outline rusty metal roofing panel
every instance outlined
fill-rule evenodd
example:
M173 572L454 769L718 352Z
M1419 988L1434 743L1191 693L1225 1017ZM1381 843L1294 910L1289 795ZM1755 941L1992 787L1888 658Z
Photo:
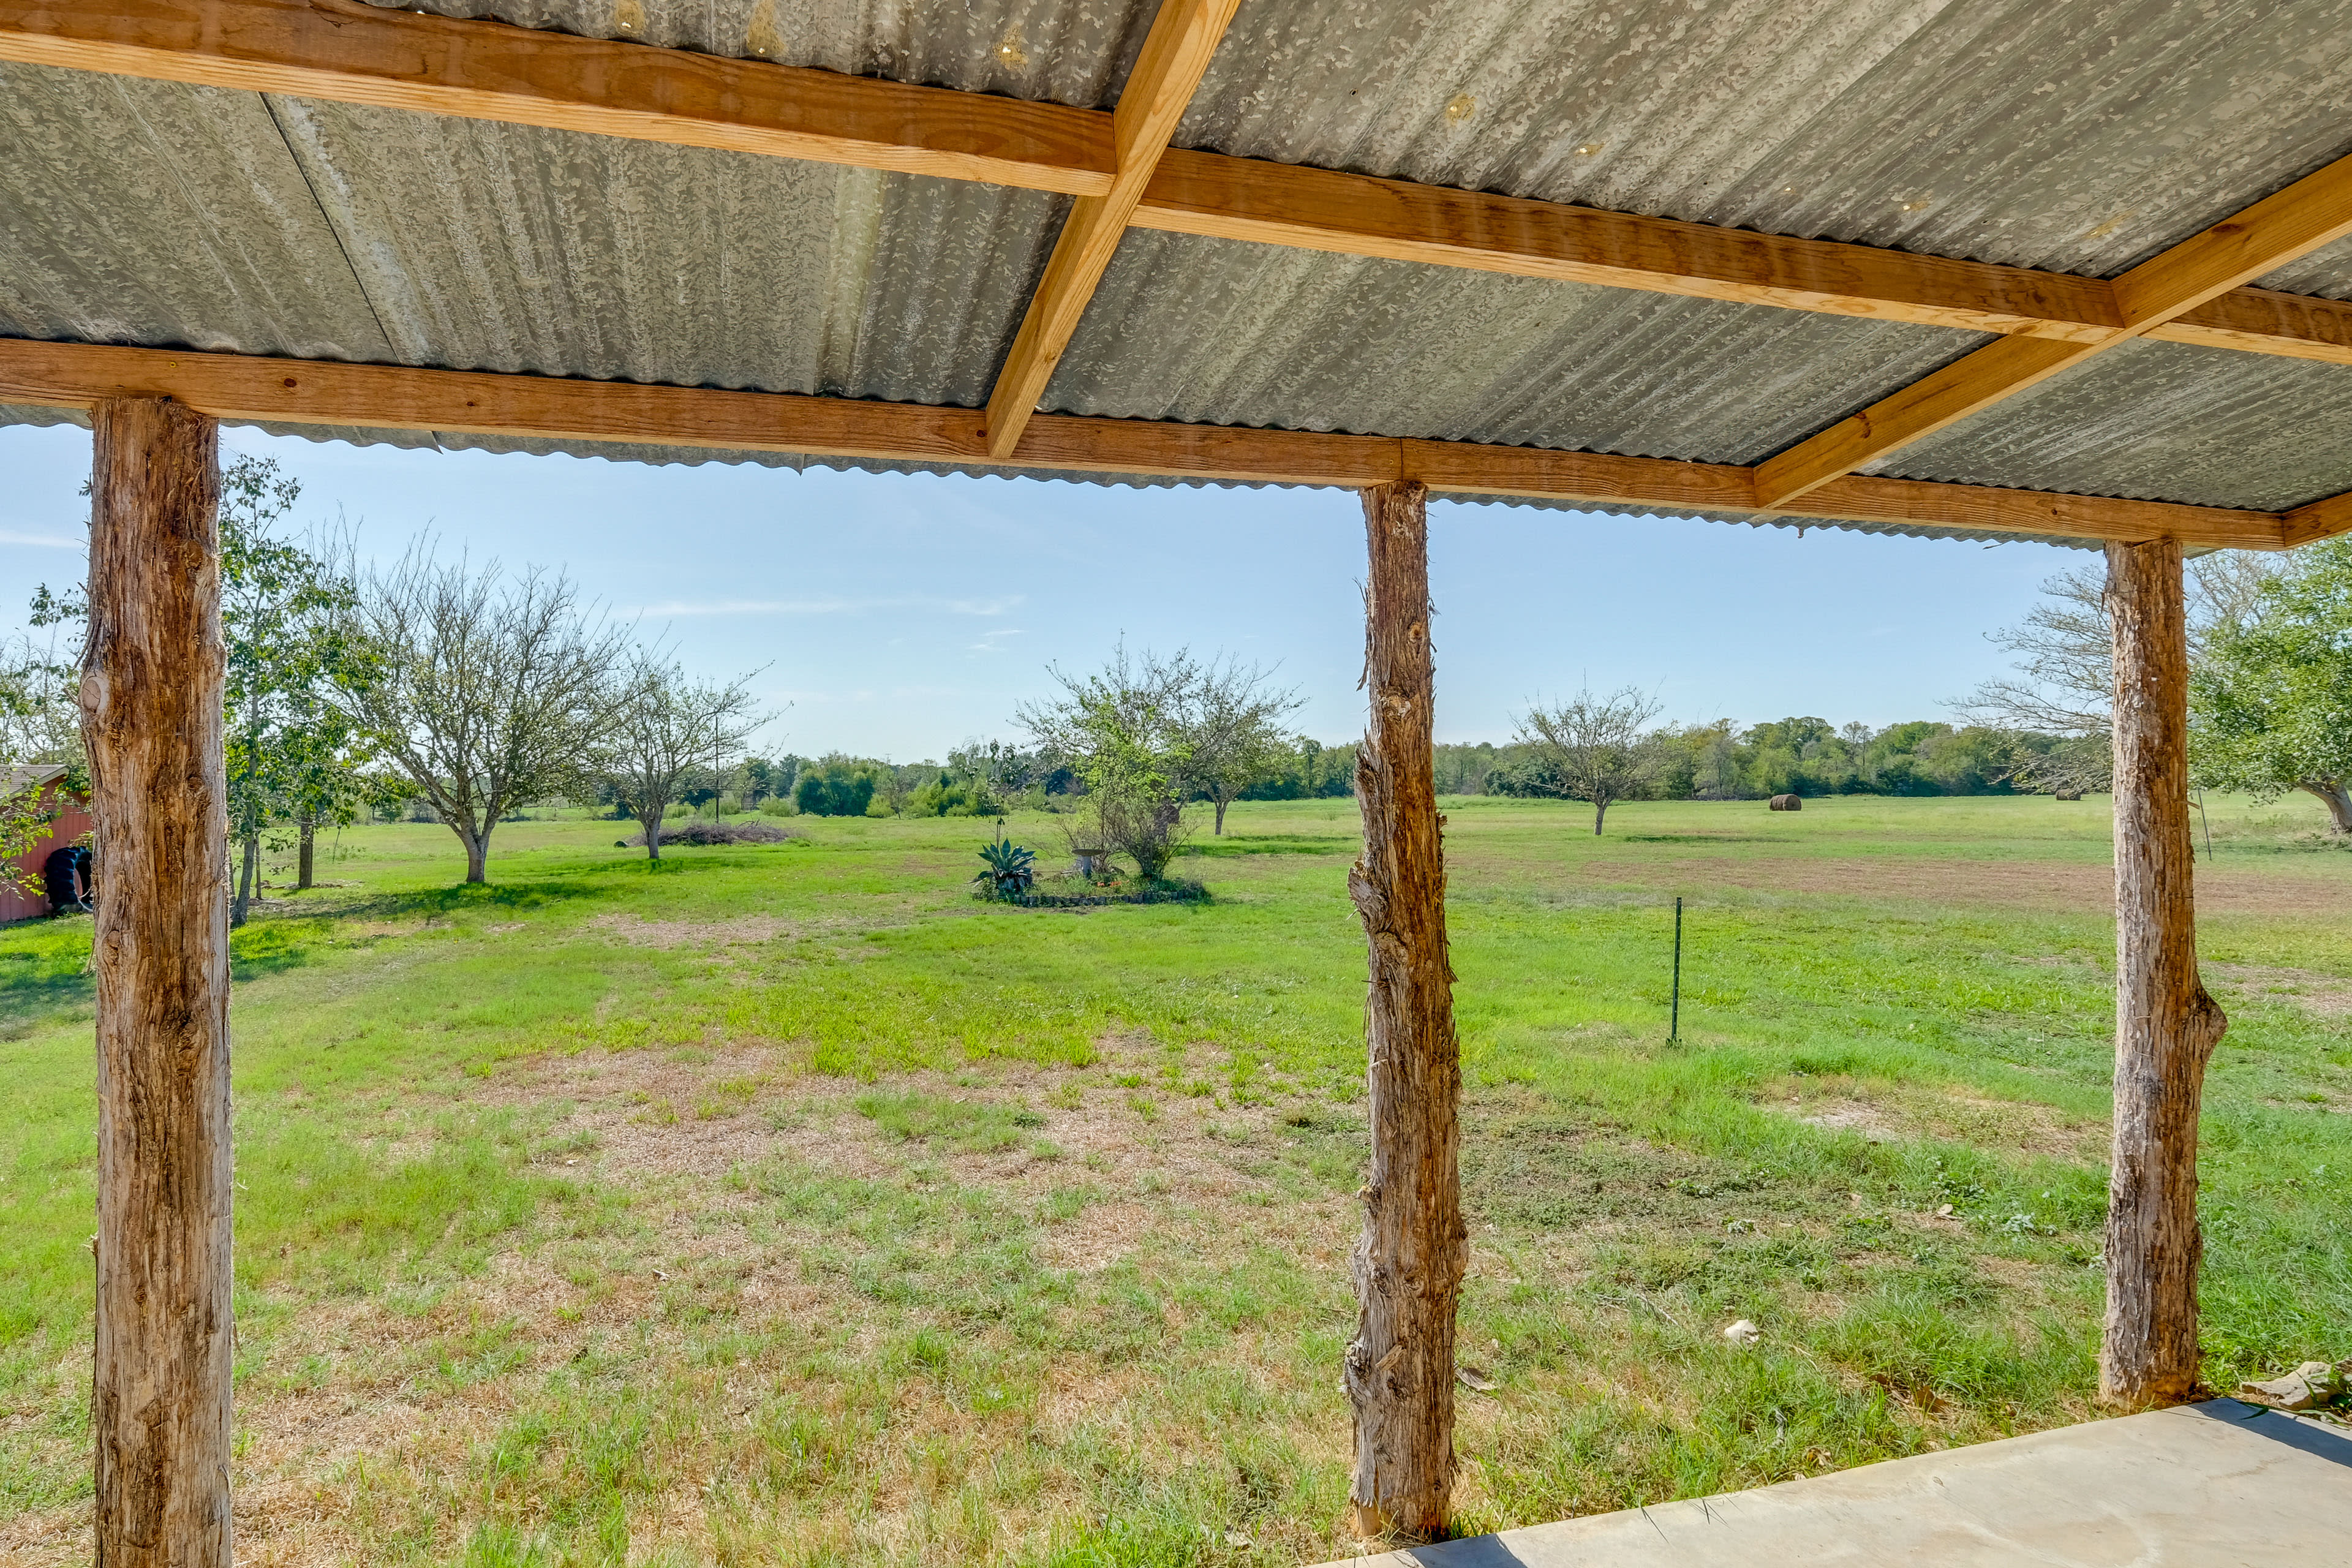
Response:
M1981 334L1293 250L1162 233L1130 233L1049 386L1045 404L1059 412L1539 446L1727 463L1751 463L1986 342Z
M1894 454L1871 470L1902 477L2273 510L2352 489L2352 367L2155 342L2126 343Z

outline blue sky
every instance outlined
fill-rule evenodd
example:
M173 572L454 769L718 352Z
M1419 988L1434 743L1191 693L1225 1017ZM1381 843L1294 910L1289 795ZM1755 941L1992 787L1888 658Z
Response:
M691 669L719 677L766 666L755 687L782 713L766 738L771 750L931 758L971 736L1013 735L1013 710L1048 688L1047 663L1085 668L1125 637L1131 646L1230 652L1272 665L1307 699L1299 726L1330 742L1360 732L1361 518L1353 496L1338 491L1113 489L1070 483L633 465L593 459L352 447L229 429L224 447L277 458L303 483L300 521L343 515L358 524L362 554L394 556L428 528L447 552L563 567L592 595L672 643ZM2080 557L2042 545L1982 545L1440 502L1431 509L1441 741L1506 740L1528 698L1634 683L1657 693L1673 720L1767 720L1799 713L1873 723L1948 716L1947 703L2004 666L1984 633L2019 618L2044 576ZM89 437L77 428L0 428L0 626L16 627L34 584L80 577Z

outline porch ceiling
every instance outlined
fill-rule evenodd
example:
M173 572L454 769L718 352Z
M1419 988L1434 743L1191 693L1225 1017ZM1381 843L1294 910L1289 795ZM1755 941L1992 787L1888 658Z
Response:
M2069 341L2106 349L2053 374L2004 370L1980 407L1832 468L1873 476L2276 514L2351 490L2352 310L2352 178L2253 280L2288 301L2237 289L2105 348L2133 319L2105 283L2352 153L2352 0L2110 5L1902 0L1244 0L1174 132L1174 146L1037 401L1045 414L1646 458L1819 479L1809 440L1929 377L1974 376L1972 350ZM1069 214L1105 116L1039 121L1077 151L1029 155L1044 190L221 85L54 41L151 26L161 4L0 4L0 337L772 393L965 410L985 407ZM244 11L393 18L414 10L627 44L597 56L603 91L632 90L613 59L666 47L1089 111L1116 108L1160 8L1149 0L915 0L883 7L779 0L240 0ZM1595 273L1574 215L1474 199L1418 249L1318 235L1264 244L1233 209L1202 218L1179 197L1262 169L1240 157L1687 224L1626 229L1638 268ZM971 448L801 451L685 432L677 438L268 416L224 410L318 437L591 453L641 460L814 462L1152 483L1281 480L1286 463L1119 464L1112 439L1078 472L1028 438L1003 463ZM1982 538L2067 537L2064 523L2000 528L1972 497L1863 505L1864 479L1804 493L1730 479L1703 495L1637 477L1615 487L1461 481L1449 490L1525 501ZM79 420L80 390L14 373L0 379L1 419ZM2004 289L2038 302L2017 339L1969 329ZM1753 286L1707 247L1767 247ZM2309 536L2342 507L2280 526L2281 543ZM2126 516L2044 498L2054 517ZM1759 236L1876 249L1774 248Z

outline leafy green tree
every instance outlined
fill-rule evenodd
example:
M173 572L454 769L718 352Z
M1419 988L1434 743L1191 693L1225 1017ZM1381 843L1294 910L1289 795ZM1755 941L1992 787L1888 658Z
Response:
M299 498L299 484L272 459L240 456L224 469L219 507L222 622L226 647L225 744L230 836L241 851L230 923L245 924L258 881L261 843L274 821L295 820L302 837L300 886L311 882L310 833L320 821L347 821L372 787L362 773L371 751L338 701L374 679L374 653L353 626L354 592L348 575L277 531ZM45 585L37 591L31 615L35 625L86 624L89 606L80 588L54 593Z
M855 762L845 756L835 754L801 766L792 796L798 810L806 815L851 816L866 816L876 793L879 775L874 764Z
M2244 790L2267 799L2293 790L2308 793L2326 805L2334 835L2352 834L2352 537L2340 537L2306 547L2265 579L2242 615L2210 637L2191 672L2191 744L2195 777L2206 787Z
M54 764L67 770L58 782L74 790L88 789L88 768L79 733L76 672L51 651L37 650L29 639L20 639L0 655L0 876L33 892L44 886L39 870L16 866L17 858L45 842L58 816L55 793L43 777Z
M1160 879L1181 843L1183 805L1194 789L1195 748L1199 736L1194 702L1202 670L1189 654L1130 656L1122 644L1104 669L1083 677L1050 669L1062 689L1058 698L1023 705L1017 716L1040 750L1071 768L1086 789L1076 836L1093 838L1073 848L1110 848L1127 854L1146 881Z

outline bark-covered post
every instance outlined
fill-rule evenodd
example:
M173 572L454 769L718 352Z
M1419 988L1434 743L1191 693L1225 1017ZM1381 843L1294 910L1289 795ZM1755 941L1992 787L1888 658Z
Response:
M1453 1448L1455 1310L1467 1248L1457 1180L1459 1069L1444 906L1444 880L1433 754L1433 695L1424 487L1409 481L1362 492L1369 542L1366 675L1370 719L1356 770L1365 845L1349 886L1368 934L1370 979L1367 1006L1370 1153L1364 1229L1351 1262L1360 1319L1343 1369L1356 1418L1350 1521L1357 1535L1424 1541L1446 1536L1455 1462Z
M89 619L79 701L91 767L99 892L94 953L100 1126L94 1401L97 1562L105 1568L230 1568L229 1477L232 1335L226 816L222 710L225 654L218 599L216 423L165 398L122 398L96 405L89 585Z
M2114 829L2117 933L2117 1021L2110 1206L2105 1234L2107 1298L2101 1361L2100 1400L2111 1408L2132 1410L2188 1400L2198 1386L2198 1274L2202 1248L2197 1212L2197 1137L2202 1076L2227 1019L2201 984L2196 955L2188 765L2188 660L2181 545L2170 537L2143 544L2108 543L2106 604L2113 628L2115 700Z

